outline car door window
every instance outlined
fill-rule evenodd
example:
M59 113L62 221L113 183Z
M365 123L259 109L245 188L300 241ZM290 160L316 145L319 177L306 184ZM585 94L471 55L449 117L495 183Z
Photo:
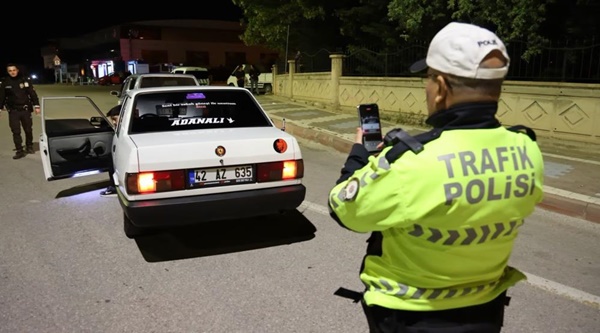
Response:
M193 71L189 71L185 74L191 74L195 76L196 78L201 80L208 79L209 75L208 76L208 71L204 71L192 70Z
M136 78L131 78L130 82L127 89L130 90L134 88L135 86L136 80L137 82Z
M122 105L120 114L119 119L117 125L116 132L117 137L120 135L122 127L121 124L122 124L124 112L130 103L130 98L126 96L124 100Z
M124 95L128 85L131 80L128 77L124 82L121 88L120 96L123 96Z

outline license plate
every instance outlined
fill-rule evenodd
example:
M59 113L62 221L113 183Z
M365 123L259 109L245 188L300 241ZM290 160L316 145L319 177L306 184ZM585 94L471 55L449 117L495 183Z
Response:
M192 188L193 187L214 186L240 184L254 181L254 167L251 165L243 165L239 166L224 167L212 168L189 170L189 182Z

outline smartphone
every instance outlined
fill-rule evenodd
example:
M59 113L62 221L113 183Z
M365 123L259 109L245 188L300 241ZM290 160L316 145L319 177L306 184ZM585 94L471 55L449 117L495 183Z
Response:
M382 142L382 131L378 106L377 104L361 104L357 106L359 119L359 125L363 132L363 144L369 153L375 153L382 150L376 147Z

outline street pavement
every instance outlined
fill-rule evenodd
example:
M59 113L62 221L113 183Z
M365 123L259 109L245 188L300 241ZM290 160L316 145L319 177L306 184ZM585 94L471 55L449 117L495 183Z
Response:
M600 145L584 144L538 136L538 143L543 153L545 162L544 193L544 199L540 206L546 209L587 220L593 222L600 223ZM349 152L353 142L358 120L356 115L340 112L335 112L323 105L306 101L296 100L285 97L270 94L258 96L258 99L269 115L279 127L285 126L285 130L291 134L323 144L343 153ZM427 130L422 128L382 121L383 132L399 127L414 135Z
M296 332L365 332L367 328L360 306L333 294L339 287L361 290L358 274L368 235L348 232L332 220L326 207L327 195L348 152L331 150L333 139L326 146L299 137L305 162L307 198L295 214L264 218L244 219L171 230L132 240L123 235L123 214L116 197L101 197L98 193L108 185L106 174L47 182L43 176L40 151L14 162L6 112L1 112L0 121L0 186L5 192L0 206L0 333L27 332L241 332L245 333ZM596 245L600 234L600 224L537 208L521 228L509 264L523 271L528 279L510 289L511 303L506 309L505 333L598 333L600 301L600 248ZM41 96L88 96L105 112L117 101L107 93L112 87L36 86ZM41 117L34 115L34 139L36 143L41 129ZM263 104L278 103L270 96L259 96ZM563 167L554 166L555 175L567 174ZM300 126L289 120L287 131ZM564 157L557 162L566 163Z
M544 199L540 206L545 209L593 222L600 223L600 145L585 144L538 136L538 141L545 158ZM286 97L269 94L257 96L258 100L276 124L280 127L285 126L286 131L298 137L319 143L343 153L349 152L354 140L355 129L358 125L358 117L354 114L334 111L319 103L291 99ZM80 95L82 87L86 91L86 95L94 100L101 110L108 110L116 104L116 98L106 98L111 90L118 89L118 87L93 86L49 85L42 85L38 88L43 91L45 96L59 96ZM384 133L394 128L400 127L414 135L427 129L382 121L382 125ZM39 133L38 125L34 124L34 134Z

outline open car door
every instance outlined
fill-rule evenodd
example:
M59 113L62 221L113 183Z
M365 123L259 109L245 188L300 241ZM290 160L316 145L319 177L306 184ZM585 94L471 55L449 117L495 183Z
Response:
M108 171L112 161L111 148L114 135L114 128L104 114L89 97L82 96L74 97L42 97L41 102L42 132L39 140L40 152L45 178L49 181L95 174Z

